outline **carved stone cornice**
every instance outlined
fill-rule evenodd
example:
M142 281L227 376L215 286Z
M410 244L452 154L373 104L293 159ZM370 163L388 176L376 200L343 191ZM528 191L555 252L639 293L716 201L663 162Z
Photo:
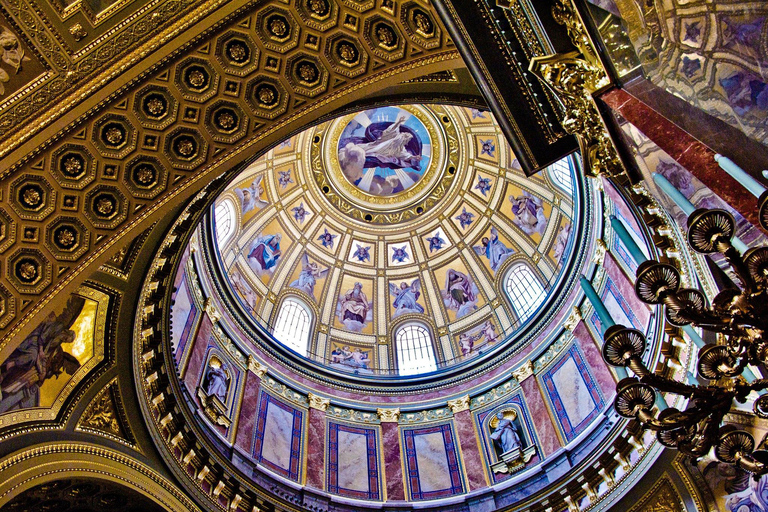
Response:
M521 367L517 369L512 372L513 377L520 383L521 383L529 377L533 375L535 370L534 364L532 360L527 360Z
M253 355L249 355L247 363L248 365L248 370L253 373L259 378L262 379L266 375L268 371L268 367L259 362Z

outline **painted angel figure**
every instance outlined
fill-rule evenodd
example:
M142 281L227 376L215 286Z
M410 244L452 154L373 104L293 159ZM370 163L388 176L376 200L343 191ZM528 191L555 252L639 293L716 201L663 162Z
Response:
M478 182L473 189L479 190L483 196L486 196L488 191L490 191L491 187L491 178L483 177L478 175Z
M462 353L462 355L468 355L472 351L474 347L474 342L480 337L474 334L474 336L468 333L462 333L459 337L459 342Z
M429 247L430 253L436 250L440 250L446 242L445 240L440 237L440 232L436 231L432 237L427 237L426 239L429 243Z
M499 267L514 251L499 240L498 230L492 226L489 237L483 237L481 241L482 245L473 246L474 251L480 256L485 256L489 261L492 272L497 272Z
M294 183L291 177L291 170L285 171L278 171L279 176L278 179L278 183L284 190L290 183Z
M462 213L454 218L458 220L462 229L465 229L471 225L475 216L473 213L467 211L466 208L463 208Z
M301 259L302 269L298 278L289 285L292 287L301 289L314 298L314 288L317 280L320 279L325 278L329 271L328 266L324 269L320 269L319 265L315 262L310 262L307 253L305 252Z
M492 321L488 320L481 326L480 331L481 335L484 336L486 344L494 343L498 340L498 336L496 332L496 326Z
M522 195L516 198L510 195L509 200L512 204L512 211L515 216L513 223L530 236L536 233L543 234L547 223L547 219L545 215L542 200L527 191L523 191Z
M248 255L248 261L260 275L273 272L276 265L282 253L280 248L281 234L279 233L273 235L259 235L253 243L252 248Z
M569 223L561 227L556 237L554 249L554 258L557 263L560 263L562 259L565 255L565 250L566 250L571 231L571 224Z
M262 185L263 176L258 176L252 183L250 187L244 188L235 188L234 190L241 202L241 213L244 214L255 209L260 209L266 206L268 202L260 198L264 192L264 189Z
M247 282L241 273L239 269L235 268L230 273L233 286L238 293L246 302L251 309L251 310L255 315L255 310L258 299L258 297L252 288Z
M401 247L393 247L392 261L402 263L409 259L409 255L406 250L407 246L407 245Z
M421 314L425 312L425 308L417 302L421 293L421 288L420 279L416 277L409 286L407 282L402 282L399 287L393 283L389 283L389 290L394 299L392 305L395 309L395 313L393 314L393 318L406 313L414 313Z
M338 236L331 233L324 227L324 233L319 236L318 239L325 248L333 249L334 243L334 239Z
M441 294L446 307L456 312L456 317L460 318L477 308L476 304L478 299L479 290L470 277L463 273L453 269L449 269L446 274L445 288L441 290Z
M300 205L291 209L294 219L300 224L304 223L305 218L310 212L304 208L303 201Z
M361 246L360 244L356 244L356 249L353 255L356 258L361 262L370 261L370 250L371 246Z

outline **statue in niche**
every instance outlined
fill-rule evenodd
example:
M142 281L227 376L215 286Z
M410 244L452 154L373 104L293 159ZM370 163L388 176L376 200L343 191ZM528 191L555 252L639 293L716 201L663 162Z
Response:
M229 374L223 366L222 362L217 356L212 356L207 365L202 383L198 388L197 394L203 408L204 412L214 423L227 427L231 424L231 420L226 416L227 410L225 405L230 383L230 378Z
M509 452L521 446L519 435L513 421L516 416L512 410L513 415L511 419L505 417L504 412L498 412L496 416L496 424L493 431L490 436L497 448L503 453Z
M490 437L496 454L497 462L491 465L491 469L496 473L513 473L523 468L531 459L536 452L536 445L526 446L522 436L517 412L510 408L496 413L489 423L491 431Z

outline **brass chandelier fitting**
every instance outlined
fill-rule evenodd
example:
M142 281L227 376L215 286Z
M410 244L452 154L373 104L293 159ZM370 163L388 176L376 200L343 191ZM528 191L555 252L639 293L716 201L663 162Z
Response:
M752 248L742 256L732 244L736 222L728 211L716 209L698 209L688 217L688 244L697 252L705 254L718 252L724 256L741 284L741 289L727 288L719 292L710 305L701 290L681 288L680 274L674 266L650 260L640 264L634 289L640 300L651 305L664 305L666 320L676 327L691 325L719 333L718 343L704 345L698 354L697 369L699 376L710 380L709 385L690 385L657 375L649 370L642 361L647 341L640 331L619 325L612 326L604 333L603 358L609 365L629 368L635 375L623 379L617 384L616 411L622 416L639 421L643 429L655 431L659 442L665 446L675 448L694 458L703 457L713 446L715 455L722 462L735 464L756 476L768 474L768 434L757 447L752 434L721 423L735 401L745 403L750 392L768 389L768 379L747 380L742 375L748 364L765 366L768 361L768 340L764 335L768 330L768 247ZM652 411L658 392L673 393L689 399L685 410L663 407L657 414ZM754 400L753 410L759 417L768 418L768 393Z

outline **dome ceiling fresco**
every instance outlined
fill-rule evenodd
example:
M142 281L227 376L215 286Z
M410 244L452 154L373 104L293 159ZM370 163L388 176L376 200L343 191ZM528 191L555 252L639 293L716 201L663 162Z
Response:
M425 373L486 353L508 339L539 311L546 310L547 297L556 289L572 250L578 191L570 157L532 178L526 178L490 113L473 109L442 105L409 105L375 108L342 116L289 138L245 169L216 200L213 224L217 249L208 256L223 270L222 277L239 300L239 308L292 350L340 371L358 374ZM410 335L427 337L430 352L406 370L408 354L399 353L395 339L406 326L415 330ZM209 227L201 226L201 236L215 237Z

